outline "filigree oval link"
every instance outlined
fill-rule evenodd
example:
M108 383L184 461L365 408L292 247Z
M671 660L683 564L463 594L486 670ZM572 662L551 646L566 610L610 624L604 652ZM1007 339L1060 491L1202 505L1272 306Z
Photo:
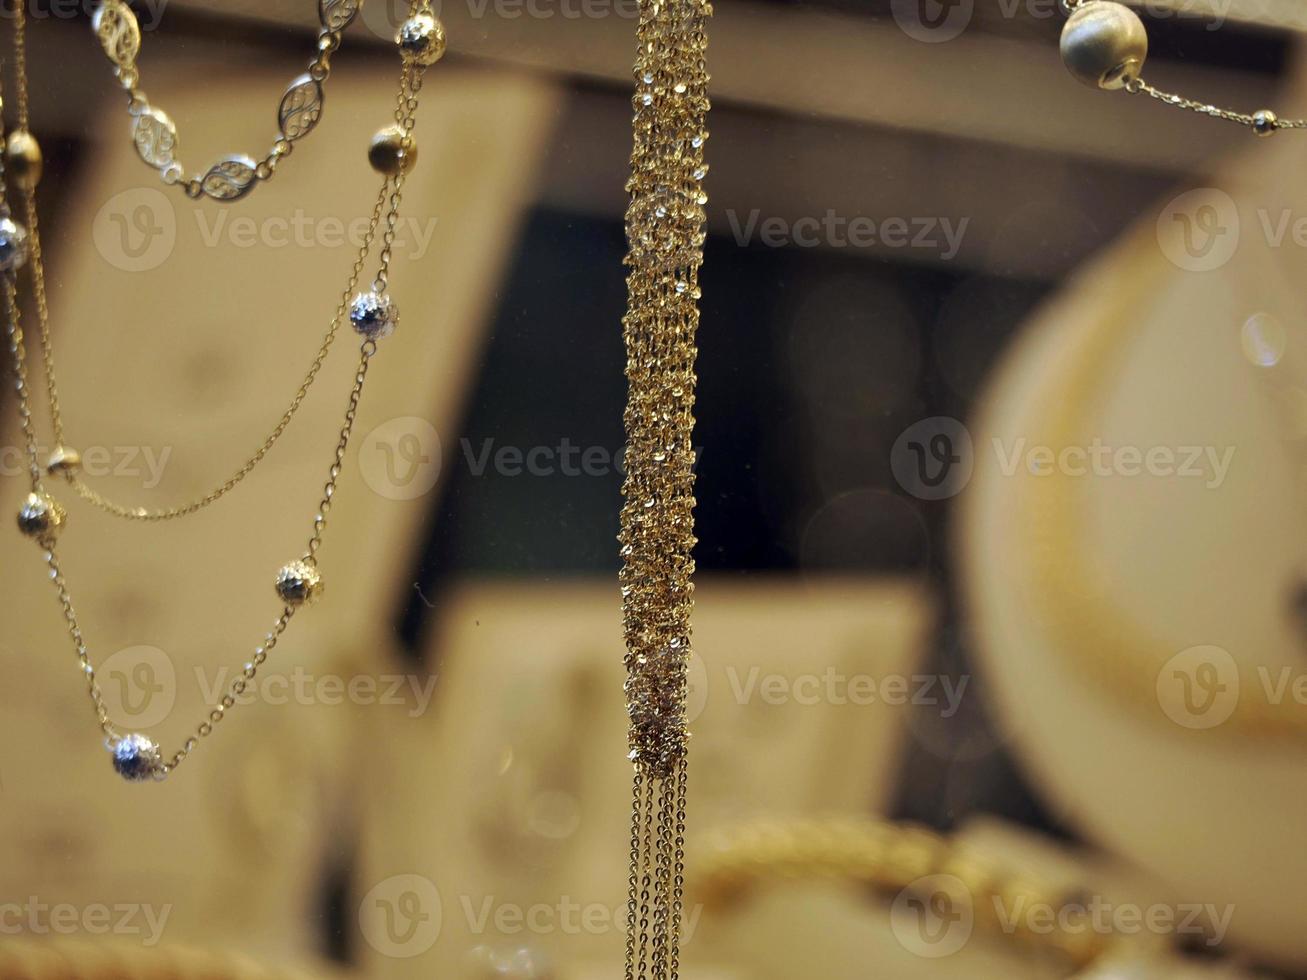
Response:
M178 141L178 134L174 123L164 111L151 107L136 117L133 129L133 141L139 156L148 164L161 170L165 170L175 164Z
M223 159L209 168L201 180L201 188L204 193L215 200L226 201L233 201L245 196L252 188L256 180L256 164L249 156L237 155Z
M129 70L133 68L141 46L141 32L136 16L123 0L104 0L92 18L92 27L107 56L121 70Z
M334 32L343 31L354 19L358 13L361 6L361 0L319 0L320 22L327 31Z
M317 124L321 117L324 103L324 91L322 85L308 74L303 74L294 80L283 95L278 112L278 121L281 133L288 141L295 141L308 134Z

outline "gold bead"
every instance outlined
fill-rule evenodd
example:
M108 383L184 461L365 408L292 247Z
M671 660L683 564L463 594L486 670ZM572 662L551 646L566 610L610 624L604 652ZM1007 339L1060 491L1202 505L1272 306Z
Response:
M53 535L63 526L66 514L61 505L47 494L34 492L27 495L19 510L17 518L18 527L23 534L38 539Z
M1103 89L1119 89L1140 75L1148 52L1148 37L1145 25L1132 9L1111 0L1090 0L1076 8L1067 21L1061 35L1060 49L1063 60L1070 72L1083 83Z
M32 134L25 130L16 130L8 136L5 147L5 172L21 187L30 189L39 184L43 171L43 155L38 142Z
M303 560L295 560L279 569L275 585L277 596L289 605L296 606L316 601L321 592L323 585L320 574L315 566Z
M415 141L398 126L392 125L377 132L372 139L368 151L368 159L373 169L384 175L393 176L409 173L415 165L418 151Z
M51 475L62 475L71 480L74 474L80 469L81 463L80 453L74 449L58 446L53 451L46 464L46 472Z
M1252 128L1255 134L1261 137L1268 137L1274 134L1279 128L1279 118L1275 112L1269 109L1262 109L1253 114Z
M404 59L422 67L427 67L437 62L444 54L446 47L446 39L443 26L432 14L424 12L407 19L400 27L396 36L396 42Z

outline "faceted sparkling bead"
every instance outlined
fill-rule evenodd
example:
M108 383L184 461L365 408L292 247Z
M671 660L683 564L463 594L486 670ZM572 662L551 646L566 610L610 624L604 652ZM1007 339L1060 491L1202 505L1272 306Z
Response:
M46 468L47 473L51 475L64 475L70 479L81 467L81 456L76 450L62 446L57 446L47 461Z
M18 527L23 534L39 539L56 533L64 523L66 513L60 504L47 494L34 492L27 495L19 510L17 518Z
M435 17L428 13L420 13L404 22L398 30L396 41L404 58L420 66L430 66L439 60L445 52L446 40L443 27Z
M300 559L287 564L279 570L275 584L276 592L280 599L290 605L296 606L312 602L320 595L323 585L320 574L315 566Z
M1061 34L1060 51L1068 70L1083 83L1103 89L1119 89L1139 76L1148 53L1148 37L1146 28L1139 16L1128 7L1110 0L1091 0L1078 6L1068 19Z
M37 140L27 130L14 130L8 138L5 147L5 172L21 187L28 189L35 187L41 178L43 170L43 155Z
M1269 109L1262 109L1253 114L1252 128L1255 134L1261 137L1267 137L1273 135L1279 127L1279 119L1276 113Z
M406 137L404 132L400 127L392 125L377 132L369 145L368 158L370 165L378 172L388 176L396 176L409 173L415 165L417 156L417 146L411 137Z
M130 781L142 781L153 778L161 771L162 761L159 749L151 739L139 734L128 734L111 745L114 767L118 774Z
M0 272L12 272L22 267L28 259L28 237L26 229L20 224L7 217L0 218Z
M398 308L393 304L388 295L373 290L357 294L352 302L350 310L350 320L353 327L359 334L374 340L388 337L396 328L398 317Z

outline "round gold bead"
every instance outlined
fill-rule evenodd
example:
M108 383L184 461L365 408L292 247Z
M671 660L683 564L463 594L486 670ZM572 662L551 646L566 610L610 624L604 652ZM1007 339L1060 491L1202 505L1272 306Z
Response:
M5 172L15 183L24 188L33 188L38 184L43 173L43 156L39 143L31 133L25 130L15 130L9 136L5 145Z
M445 32L439 20L429 13L420 13L403 22L397 32L396 41L405 60L422 67L427 67L439 61L445 52L446 46Z
M1076 8L1065 25L1061 35L1060 49L1063 60L1070 72L1083 83L1102 89L1119 89L1140 76L1148 51L1148 37L1145 25L1133 10L1112 0L1090 0Z
M1279 117L1275 112L1269 109L1262 109L1253 114L1252 121L1252 128L1255 134L1260 137L1268 137L1274 134L1279 128Z
M53 535L64 525L66 514L61 505L46 493L33 492L27 495L20 508L17 517L18 529L27 536L39 539Z
M79 452L74 449L62 446L57 446L48 459L46 465L46 472L50 475L61 475L71 479L75 473L79 471L81 466L81 457Z
M315 566L303 560L295 560L279 569L275 585L277 596L288 605L297 606L315 601L321 593L323 586L320 574Z
M371 140L368 151L368 160L373 169L384 175L393 176L410 173L416 163L418 149L415 142L411 136L407 136L399 126L392 125L377 132Z

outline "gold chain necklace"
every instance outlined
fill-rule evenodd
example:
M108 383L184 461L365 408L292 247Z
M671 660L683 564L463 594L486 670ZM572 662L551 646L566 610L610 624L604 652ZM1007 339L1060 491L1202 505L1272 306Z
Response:
M375 203L349 277L327 331L294 395L268 435L225 481L191 501L159 509L118 503L83 482L79 471L80 453L66 444L49 319L34 191L40 172L40 148L28 133L24 12L16 13L15 68L19 107L18 131L10 136L11 162L18 165L17 181L23 201L33 269L33 290L56 447L47 462L48 472L64 474L80 497L111 515L129 520L157 523L194 514L225 496L259 465L291 423L321 369L342 324L351 311L351 301L387 207L389 188L383 185ZM125 61L117 72L125 84L136 85L135 55L139 48L140 30L134 14L117 0L105 0L92 23L111 58ZM339 37L360 9L359 0L319 0L320 31L319 58L322 79L329 70L329 54L339 46ZM430 64L442 55L446 43L442 26L430 14L418 13L404 24L396 41ZM398 123L379 132L373 140L368 157L382 173L399 166L410 170L416 159L416 147ZM396 229L389 219L383 234L387 258ZM387 261L372 289L384 293ZM305 135L311 126L301 119L292 139ZM141 150L139 125L134 132L134 144Z
M249 193L257 182L272 178L281 160L319 123L324 105L324 86L330 74L330 56L339 48L345 30L360 11L361 0L318 0L319 29L316 54L304 73L293 80L278 103L278 135L268 153L259 162L244 154L229 154L202 174L183 180L185 169L177 156L179 140L176 126L166 112L153 106L141 87L137 61L143 38L137 19L124 0L103 0L92 18L92 27L113 67L117 78L128 96L128 112L132 119L132 141L141 160L158 171L164 184L180 186L190 199L204 195L216 201L235 201Z
M0 175L0 200L4 195L4 181L10 174L21 190L32 234L5 214L0 220L0 284L10 352L13 358L18 411L24 441L31 489L18 513L18 528L41 545L95 713L117 772L129 780L163 779L172 772L233 708L280 639L296 610L320 595L322 584L317 557L356 417L371 357L377 352L377 342L395 330L398 313L386 291L403 185L414 159L413 131L424 71L444 54L444 35L426 0L411 0L409 15L396 37L402 58L393 124L375 136L368 157L383 179L368 236L353 267L348 296L371 249L378 229L382 228L378 272L369 291L357 294L347 307L351 325L362 338L358 361L336 447L305 552L279 570L274 585L283 610L230 687L182 746L166 759L156 743L140 733L120 733L109 716L55 546L66 517L64 508L44 490L45 472L76 475L76 453L65 449L42 467L29 400L25 344L18 300L17 271L26 264L31 270L53 403L57 406L44 291L44 276L36 222L35 189L42 171L39 145L28 129L24 0L13 3L19 128L6 139L5 165ZM344 310L339 310L328 341L292 405L292 416L323 358ZM221 496L259 461L268 444L216 496ZM55 409L56 433L63 430ZM186 513L212 501L207 498ZM270 441L284 429L287 417Z
M628 311L623 321L629 389L624 418L627 441L620 540L623 565L620 578L625 626L630 755L634 768L626 953L626 980L678 978L687 785L686 699L694 568L694 454L692 440L700 266L704 239L703 151L707 110L706 27L712 6L705 0L640 0L629 205L627 213Z

